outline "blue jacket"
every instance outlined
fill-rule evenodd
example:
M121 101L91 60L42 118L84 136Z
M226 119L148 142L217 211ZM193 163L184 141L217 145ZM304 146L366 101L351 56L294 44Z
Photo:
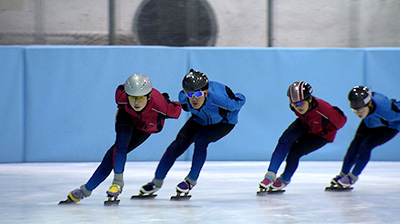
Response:
M375 105L375 110L362 120L368 128L372 128L384 126L389 128L396 129L400 131L400 101L391 100L385 96L379 93L373 92L372 100Z
M182 108L186 111L191 112L194 120L202 125L210 125L222 122L222 123L237 124L238 122L238 114L241 108L245 102L245 96L240 93L235 93L228 87L218 82L210 81L209 84L208 95L202 107L197 110L192 107L185 92L181 91L179 94L179 101L182 105Z

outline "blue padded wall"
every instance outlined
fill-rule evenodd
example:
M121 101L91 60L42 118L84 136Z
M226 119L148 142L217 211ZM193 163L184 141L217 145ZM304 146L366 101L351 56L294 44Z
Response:
M182 64L186 61L185 51L174 48L106 47L47 47L35 46L26 48L27 67L26 82L26 100L27 120L26 129L29 134L26 140L27 144L26 153L29 161L97 161L101 159L105 152L114 142L115 135L114 128L115 114L117 109L114 96L117 86L124 83L127 77L134 73L143 73L151 77L154 87L163 92L170 92L172 99L177 99L177 91L180 87L180 79L185 70ZM153 135L148 141L136 150L134 160L158 160L178 130L168 123L173 123L177 126L183 124L176 121L167 121L163 133Z
M168 92L173 100L177 100L178 93L181 89L181 80L190 68L205 72L210 79L226 84L234 91L243 93L248 99L239 116L239 123L230 134L216 143L210 143L207 160L269 160L280 135L296 117L289 109L286 94L287 87L294 81L305 80L313 86L315 96L341 108L348 117L348 121L344 128L339 131L334 143L329 144L305 157L301 160L342 160L348 146L360 121L350 110L347 100L348 91L355 85L365 85L392 98L400 99L400 90L397 86L400 81L400 48L345 49L229 48L197 47L176 48L172 47L118 46L28 46L26 47L0 47L1 100L0 105L2 147L0 151L0 162L83 161L100 161L106 150L113 144L115 136L114 123L116 108L114 97L116 87L124 82L132 73L144 73L152 79L154 87L163 92ZM188 112L183 112L179 120L167 119L163 132L153 135L143 144L128 155L128 159L138 161L151 160L158 161L189 116ZM400 154L397 149L400 144L400 136L373 151L372 160L400 160ZM193 149L192 146L179 160L191 160Z
M0 162L21 162L25 160L24 141L24 80L24 51L23 47L16 47L0 47L0 140L1 144L0 151Z

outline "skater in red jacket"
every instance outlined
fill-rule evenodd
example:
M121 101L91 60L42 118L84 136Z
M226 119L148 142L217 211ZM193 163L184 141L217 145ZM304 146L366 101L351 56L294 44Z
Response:
M143 143L152 133L161 132L166 118L173 118L177 119L180 116L182 107L180 102L170 101L167 93L162 94L157 90L153 88L150 80L146 75L140 74L134 74L127 79L125 84L119 85L116 91L116 101L118 108L115 125L116 137L115 143L111 147L106 153L101 163L87 183L69 193L67 200L61 202L77 202L86 197L90 196L92 191L109 176L109 174L114 170L114 178L112 184L106 193L111 198L116 199L121 192L124 185L123 174L128 153Z
M290 85L288 89L287 94L290 103L289 107L295 113L298 118L286 129L280 138L271 159L268 170L264 178L259 184L261 190L273 190L278 191L285 187L289 184L292 177L298 166L300 157L308 154L322 147L326 144L333 141L338 130L343 127L347 119L343 112L338 107L332 106L327 102L312 95L312 88L307 82L301 81L297 81ZM277 179L276 174L281 164L286 157L286 166L284 171Z

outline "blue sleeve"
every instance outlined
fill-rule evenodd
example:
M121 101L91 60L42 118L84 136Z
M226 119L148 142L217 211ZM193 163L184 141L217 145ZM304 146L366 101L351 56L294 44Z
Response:
M217 92L217 94L222 94L225 96L223 97L215 97L214 99L218 106L223 108L229 111L235 111L240 110L243 105L245 104L246 100L245 96L243 94L239 93L233 93L233 92L229 87L225 86L224 85L224 89Z
M400 102L393 99L391 100L387 98L387 97L380 94L375 94L374 98L375 102L377 105L377 113L381 116L386 120L390 122L400 122Z
M183 90L179 92L179 96L178 96L180 104L181 102L182 108L185 111L189 111L188 108L188 100L185 92Z

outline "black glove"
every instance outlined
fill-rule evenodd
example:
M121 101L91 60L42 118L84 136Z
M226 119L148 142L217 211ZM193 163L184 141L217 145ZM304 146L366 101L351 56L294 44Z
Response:
M169 94L165 92L163 93L162 94L167 102L170 103L171 103L169 96Z

